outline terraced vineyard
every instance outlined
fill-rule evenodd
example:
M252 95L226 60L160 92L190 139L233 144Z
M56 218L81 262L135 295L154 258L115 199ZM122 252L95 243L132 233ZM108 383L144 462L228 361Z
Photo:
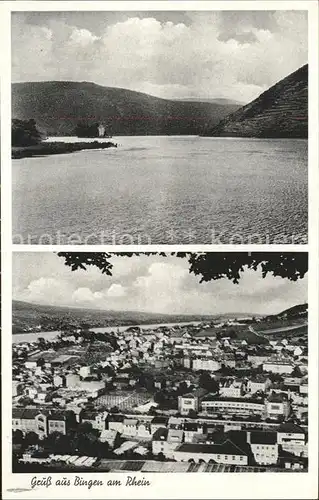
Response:
M262 94L255 100L231 114L224 119L215 127L206 134L209 136L222 136L272 138L307 138L308 134L308 64L304 66L277 83Z

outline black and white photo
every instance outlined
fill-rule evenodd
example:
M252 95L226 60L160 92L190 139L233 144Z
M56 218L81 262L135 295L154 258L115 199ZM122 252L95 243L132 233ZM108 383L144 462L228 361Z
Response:
M180 11L106 12L12 12L12 177L13 243L49 245L70 244L94 245L197 244L307 244L308 204L308 15L307 10L249 11Z
M230 253L162 255L16 253L13 265L13 312L12 361L13 377L12 420L13 472L143 472L308 472L308 384L308 319L307 286L308 255L304 253Z

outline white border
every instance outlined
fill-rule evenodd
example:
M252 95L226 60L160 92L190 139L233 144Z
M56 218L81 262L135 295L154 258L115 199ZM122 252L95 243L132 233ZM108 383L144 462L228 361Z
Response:
M219 1L117 1L113 2L95 1L58 1L0 2L1 79L1 138L2 198L2 293L2 357L3 375L2 379L3 409L2 427L3 499L17 499L68 498L72 499L103 498L184 498L235 499L239 498L256 499L315 499L317 495L318 465L318 305L319 254L318 237L318 196L319 192L318 157L318 7L316 0L288 1L233 1ZM123 246L98 245L88 247L79 245L45 246L11 245L11 153L10 147L11 93L10 26L10 11L71 11L75 10L98 11L118 11L203 10L308 10L309 32L309 221L309 245L159 245ZM145 474L145 478L151 481L151 487L97 487L90 490L84 487L41 487L30 491L30 474L11 474L11 384L6 382L11 379L11 319L12 251L22 252L61 251L86 251L168 251L309 251L309 395L309 436L309 473L254 473L211 474L205 473L193 475L176 473L168 474ZM86 474L80 476L104 481L134 474ZM62 474L52 474L53 478L62 478ZM69 477L74 474L65 474Z

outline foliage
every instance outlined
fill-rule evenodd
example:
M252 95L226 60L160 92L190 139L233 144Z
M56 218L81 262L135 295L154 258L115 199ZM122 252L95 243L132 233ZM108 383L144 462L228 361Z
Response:
M306 252L254 252L250 253L246 252L200 252L196 253L188 252L174 252L170 254L182 258L187 258L189 263L189 272L194 274L200 277L200 282L204 282L226 278L232 281L233 283L238 284L242 274L245 269L260 270L263 278L270 274L294 281L304 278L308 270L308 257ZM57 255L65 260L65 265L70 266L72 271L79 269L85 270L91 266L97 267L104 274L111 276L113 265L111 261L113 256L122 256L131 257L134 255L158 255L165 256L168 254L161 252L115 252L111 253L101 252L88 253L84 252L59 252Z
M36 145L41 142L41 134L37 128L35 120L32 119L28 120L24 120L12 119L12 146L17 147L22 147Z
M87 137L91 138L100 136L99 135L99 129L98 131L99 124L97 123L90 124L87 122L79 122L76 127L75 130L75 134L77 137L81 137L83 138Z

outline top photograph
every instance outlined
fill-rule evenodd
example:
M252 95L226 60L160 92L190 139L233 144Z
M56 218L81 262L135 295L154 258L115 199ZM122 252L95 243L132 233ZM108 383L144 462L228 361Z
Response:
M306 10L250 11L67 11L11 12L12 242L18 245L141 245L308 244L308 19Z

